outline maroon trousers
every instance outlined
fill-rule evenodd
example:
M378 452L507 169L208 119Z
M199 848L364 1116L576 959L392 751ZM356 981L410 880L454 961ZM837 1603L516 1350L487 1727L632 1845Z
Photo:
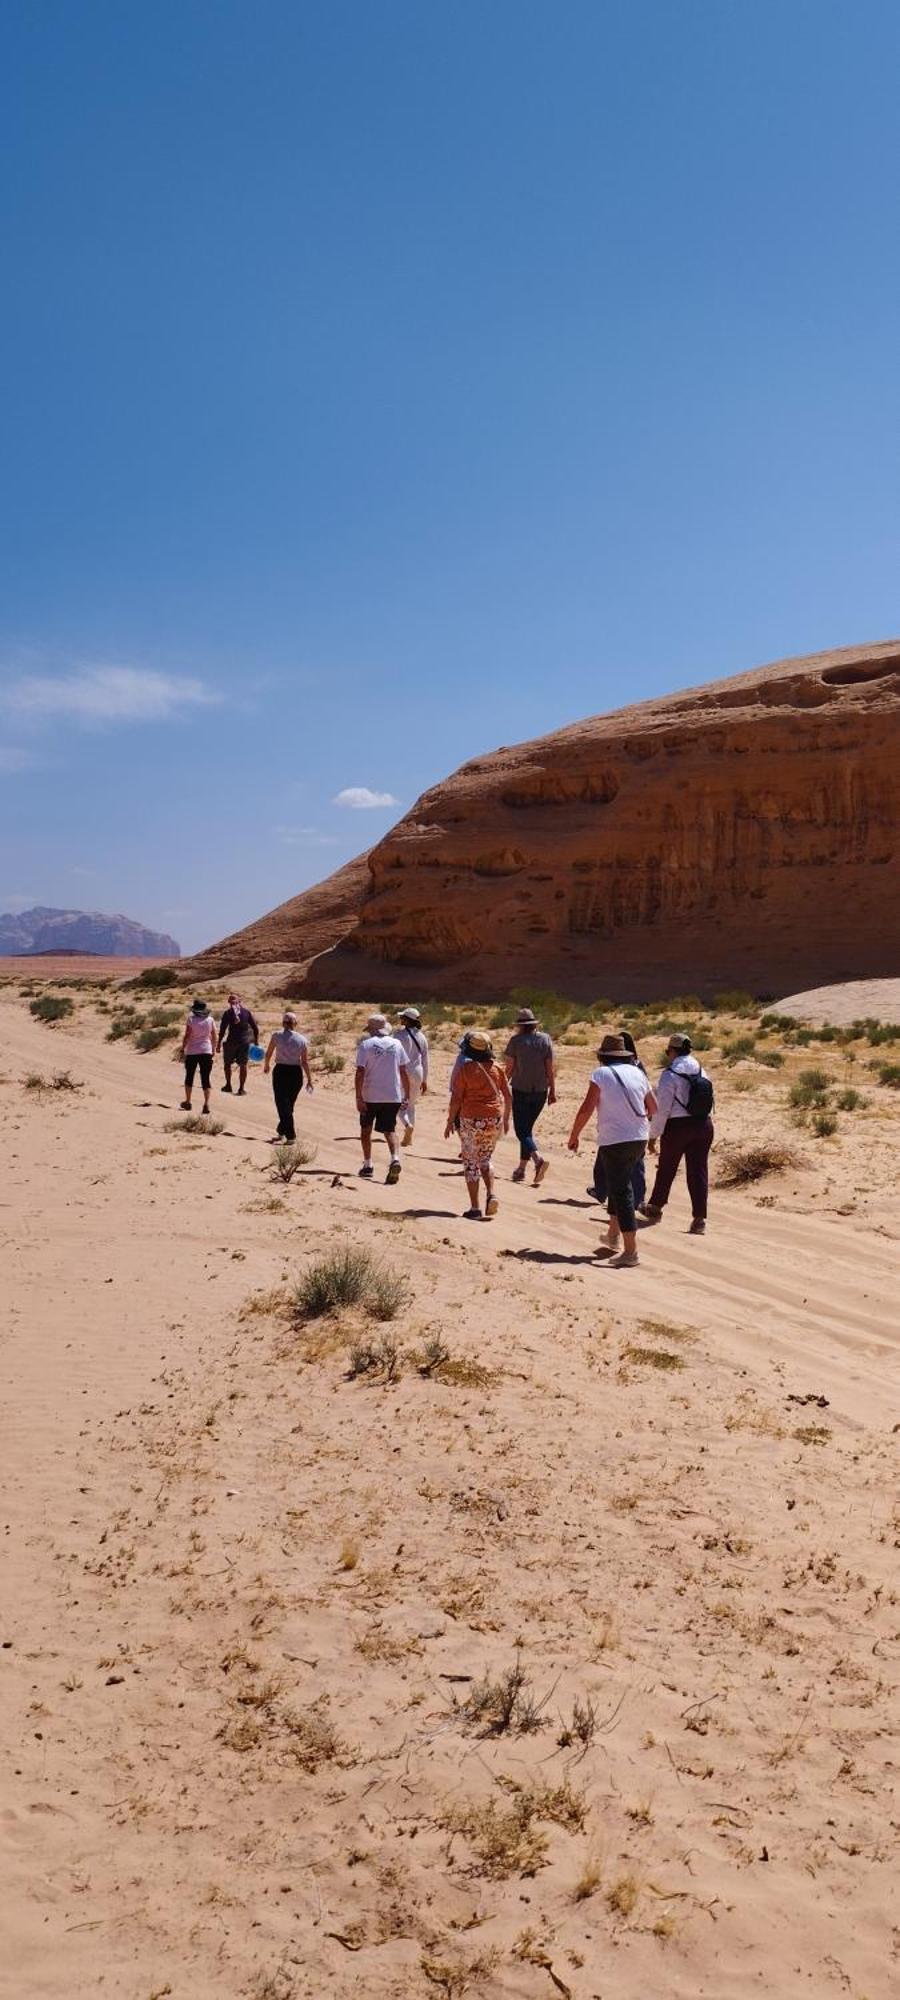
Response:
M694 1220L706 1219L708 1203L708 1158L714 1135L712 1119L699 1122L686 1118L669 1119L660 1137L658 1162L655 1183L649 1198L649 1205L661 1208L665 1206L680 1163L684 1158L688 1188Z

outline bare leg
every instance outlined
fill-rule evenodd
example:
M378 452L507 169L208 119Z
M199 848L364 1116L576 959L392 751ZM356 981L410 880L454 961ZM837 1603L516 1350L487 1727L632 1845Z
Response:
M245 1090L248 1070L248 1066L246 1061L239 1062L239 1094L243 1094Z
M467 1169L465 1178L469 1198L470 1212L480 1214L480 1179L477 1169L472 1177Z

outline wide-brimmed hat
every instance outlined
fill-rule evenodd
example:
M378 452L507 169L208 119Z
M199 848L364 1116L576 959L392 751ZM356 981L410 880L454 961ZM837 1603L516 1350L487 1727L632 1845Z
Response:
M474 1030L465 1037L465 1044L471 1052L478 1054L493 1054L492 1042L489 1037L481 1031Z
M419 1009L413 1006L408 1007L404 1007L400 1012L399 1018L419 1024L421 1020L421 1015Z
M679 1054L689 1054L692 1047L691 1039L686 1033L674 1033L668 1038L667 1047Z
M378 1034L387 1032L389 1028L389 1024L387 1019L383 1014L375 1012L369 1016L367 1022L367 1029L370 1034Z
M628 1053L622 1035L609 1034L604 1036L597 1052L600 1058L611 1055L624 1055Z
M527 1007L523 1007L518 1010L516 1016L516 1025L537 1025L537 1018L533 1011Z
M197 998L192 1003L191 1010L192 1014L200 1016L205 1016L209 1012L207 1001Z

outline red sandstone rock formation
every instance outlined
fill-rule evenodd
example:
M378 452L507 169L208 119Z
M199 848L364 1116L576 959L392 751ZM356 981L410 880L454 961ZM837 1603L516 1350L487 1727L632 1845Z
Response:
M354 925L341 902L340 940L312 965L295 990L337 997L382 997L439 992L449 998L493 998L519 986L552 987L579 998L654 997L740 986L760 995L847 979L900 973L900 877L897 822L900 793L900 641L782 662L758 671L578 723L542 739L475 758L424 796L371 853ZM254 956L283 956L305 897L255 926ZM356 893L361 863L346 871L348 897Z
M366 853L351 861L318 884L282 904L241 931L230 936L183 963L178 971L206 978L228 977L245 966L288 962L300 974L310 960L338 942L355 923L369 883Z

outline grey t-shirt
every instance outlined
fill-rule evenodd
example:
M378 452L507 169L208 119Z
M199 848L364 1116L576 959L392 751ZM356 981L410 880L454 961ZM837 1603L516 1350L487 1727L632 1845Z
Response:
M541 1092L548 1089L547 1064L553 1058L553 1044L549 1035L539 1029L513 1034L504 1051L505 1060L512 1062L511 1086L513 1090Z
M291 1066L302 1066L303 1057L307 1050L307 1040L295 1030L283 1029L275 1032L273 1038L275 1044L273 1053L275 1062L280 1065Z

